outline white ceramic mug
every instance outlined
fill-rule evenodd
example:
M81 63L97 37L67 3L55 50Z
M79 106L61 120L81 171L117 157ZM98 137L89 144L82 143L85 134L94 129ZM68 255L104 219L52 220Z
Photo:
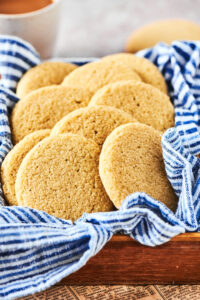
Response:
M0 34L13 35L20 37L31 43L36 49L40 53L41 57L45 59L50 58L53 54L54 47L55 45L59 22L59 16L61 0L54 0L52 3L41 9L32 12L19 14L0 14ZM26 0L29 1L35 1L33 0Z

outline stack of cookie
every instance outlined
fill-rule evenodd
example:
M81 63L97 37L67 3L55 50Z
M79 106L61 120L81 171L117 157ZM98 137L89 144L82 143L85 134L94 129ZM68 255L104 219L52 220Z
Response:
M108 211L119 208L126 196L137 191L146 193L167 205L170 209L175 210L177 205L177 199L167 178L162 157L161 142L161 135L168 128L174 126L174 114L173 107L168 96L165 81L158 69L146 59L127 54L119 54L106 57L97 62L93 62L80 67L68 63L54 62L46 62L31 69L21 79L17 88L17 94L20 99L13 109L10 118L10 123L14 147L7 155L1 167L1 179L4 195L9 205L21 205L42 210L60 218L76 220L85 212L93 212Z

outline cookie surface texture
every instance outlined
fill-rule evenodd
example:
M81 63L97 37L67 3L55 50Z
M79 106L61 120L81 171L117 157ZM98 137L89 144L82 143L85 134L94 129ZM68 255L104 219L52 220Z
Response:
M58 122L52 130L51 135L56 135L70 132L82 135L87 138L93 140L101 147L104 141L109 134L117 127L123 124L129 123L135 121L132 116L124 112L113 107L105 106L89 106L72 112Z
M114 64L110 61L105 61L101 61L89 63L83 66L82 66L75 70L64 79L62 85L75 86L86 88L88 88L93 94L99 89L109 83L118 81L123 80L131 80L142 81L138 74L129 67L123 64L119 63Z
M163 92L167 94L167 88L164 77L163 76L159 70L153 63L148 60L144 58L139 57L135 55L126 53L120 53L118 54L110 55L103 58L103 60L108 60L114 63L122 63L128 66L139 75L144 83L147 83L152 85L156 87L162 91Z
M75 69L77 68L77 66L73 64L61 62L44 62L35 67L32 68L25 73L19 82L17 88L17 92L16 92L18 97L21 98L25 96L32 91L42 87L58 84L60 84L67 75Z
M99 176L98 165L100 151L99 147L95 142L88 140L81 136L72 134L64 134L58 136L48 137L35 146L25 157L20 167L17 175L15 188L18 203L24 206L42 210L57 217L74 220L78 218L85 212L109 211L113 208L112 203L109 199L104 189Z
M157 200L162 202L171 209L175 211L177 204L177 198L167 178L167 177L162 156L161 139L159 132L148 126L137 123L132 123L119 126L108 136L103 146L100 157L100 176L104 186L110 198L118 209L126 197L131 194L137 192L144 192Z
M7 155L4 160L1 166L1 181L4 194L8 204L11 205L18 205L16 198L15 189L15 185L16 177L17 173L22 161L28 152L40 141L46 137L50 135L50 130L41 130L33 133L27 136L16 145L14 147Z
M77 109L81 107L87 106L92 96L91 92L85 89L70 87L66 87L61 85L59 86L52 86L39 89L31 93L22 99L15 105L11 114L10 122L13 142L16 143L20 141L23 137L37 130L44 129L50 129L61 119L66 115L72 111Z
M170 44L176 40L200 40L200 26L196 23L187 20L179 19L170 19L168 20L164 20L151 23L140 28L134 32L132 34L129 38L126 45L126 51L129 52L134 53L140 50L151 47L155 46L159 42L164 42Z
M141 82L127 81L115 82L117 83L110 84L97 91L97 92L92 98L89 105L104 105L113 106L126 112L132 115L137 121L153 127L158 130L162 132L169 128L174 126L174 109L169 97L156 88L150 85Z

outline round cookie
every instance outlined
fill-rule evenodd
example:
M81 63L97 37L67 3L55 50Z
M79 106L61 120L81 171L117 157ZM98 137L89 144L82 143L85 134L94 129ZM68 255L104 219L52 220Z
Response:
M170 44L175 40L200 40L200 26L193 22L187 20L179 19L170 19L168 20L157 21L144 26L133 32L129 38L126 45L126 51L129 52L134 53L140 50L151 47L155 46L159 42L164 42Z
M82 66L75 70L64 79L62 85L71 86L75 86L79 87L88 88L93 94L99 89L111 82L116 82L122 80L132 80L141 81L140 76L129 67L123 64L119 63L114 64L110 61L106 61L101 60L101 61L89 63L83 66Z
M132 116L118 109L112 107L106 106L90 106L92 107L87 107L76 110L66 116L58 122L52 130L51 135L56 135L70 132L82 135L87 138L93 140L101 147L104 141L109 134L117 127L123 124L129 123L135 121Z
M18 205L15 192L15 182L17 173L22 161L28 152L40 141L46 137L50 135L50 130L39 130L27 136L16 145L14 147L7 155L4 160L1 166L1 181L4 195L9 205Z
M23 137L37 130L44 129L51 129L59 120L72 111L77 109L81 107L87 106L90 100L92 95L90 91L82 88L70 87L63 86L59 85L60 86L51 86L42 88L32 92L18 102L15 106L11 114L10 120L13 142L16 143L20 141Z
M100 180L98 168L100 149L96 143L81 136L70 133L51 137L48 137L35 146L25 157L20 167L17 175L15 187L17 200L20 205L42 210L57 217L74 220L78 218L85 212L89 212L109 211L113 209L113 205L106 193Z
M132 115L137 121L145 124L151 126L160 131L165 131L166 129L174 126L174 109L172 104L168 96L156 88L148 84L142 82L128 81L115 82L117 83L110 84L97 91L97 92L92 98L89 105L104 105L113 106L120 109L125 111Z
M150 84L156 87L162 91L163 92L167 94L167 88L164 77L156 66L148 60L144 58L138 57L132 54L124 53L118 53L120 54L115 54L108 56L105 57L101 60L108 60L114 63L118 63L120 62L128 66L140 76L143 82Z
M116 207L119 208L126 197L131 194L137 192L143 192L162 202L172 210L175 211L177 204L177 198L167 178L162 155L161 142L161 136L158 131L146 125L138 123L132 123L119 126L108 136L102 148L99 167L100 176L106 191Z
M42 87L58 84L60 84L67 75L75 69L77 68L77 66L73 64L69 63L59 62L52 62L48 61L37 65L38 66L32 68L25 73L19 82L17 86L17 90L16 92L18 97L21 98L25 96L32 91Z

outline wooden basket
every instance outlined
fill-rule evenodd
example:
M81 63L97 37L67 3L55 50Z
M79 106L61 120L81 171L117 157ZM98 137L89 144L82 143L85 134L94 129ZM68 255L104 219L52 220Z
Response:
M127 284L125 285L135 284L195 284L200 282L200 233L185 233L173 238L167 243L163 245L155 247L150 247L144 246L127 236L114 236L98 254L88 261L86 265L81 269L62 280L59 285L67 284L68 285L88 285L121 284Z

